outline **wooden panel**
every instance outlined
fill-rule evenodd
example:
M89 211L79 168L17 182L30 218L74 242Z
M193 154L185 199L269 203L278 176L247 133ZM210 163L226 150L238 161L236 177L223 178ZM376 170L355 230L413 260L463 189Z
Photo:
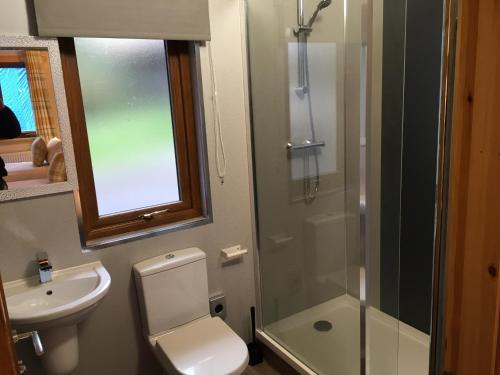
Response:
M0 275L0 373L3 375L13 375L18 374L17 367L17 362L11 332L10 322L9 322L2 281Z
M458 361L458 336L460 331L459 322L461 303L461 293L463 266L463 254L465 218L464 212L467 200L468 173L470 146L469 141L470 137L473 102L472 97L475 74L475 53L470 53L476 49L477 22L477 3L473 1L462 1L459 10L459 15L457 42L455 87L453 121L452 155L450 177L450 194L448 215L447 256L447 273L446 307L447 315L445 323L445 349L444 368L451 372L456 372L456 365Z
M500 288L498 273L500 257L500 232L498 226L500 222L500 125L500 12L500 8L495 0L463 0L459 15L459 39L457 61L452 159L450 203L448 227L447 284L447 307L445 340L445 370L456 375L478 374L483 375L499 375L498 355Z

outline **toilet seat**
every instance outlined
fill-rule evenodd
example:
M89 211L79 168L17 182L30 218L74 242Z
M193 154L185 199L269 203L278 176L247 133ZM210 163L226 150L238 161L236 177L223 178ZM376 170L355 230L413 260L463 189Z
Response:
M240 375L248 365L248 353L246 345L238 335L218 317L213 318L209 316L164 334L156 338L155 351L169 373L191 375Z

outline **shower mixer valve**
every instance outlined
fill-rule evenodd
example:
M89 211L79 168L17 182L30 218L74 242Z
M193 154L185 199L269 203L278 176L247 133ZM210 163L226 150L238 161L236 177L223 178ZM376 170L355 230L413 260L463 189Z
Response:
M286 147L288 151L292 151L308 149L312 149L321 147L325 147L326 143L323 141L315 141L307 140L302 143L298 143L288 142L286 146Z

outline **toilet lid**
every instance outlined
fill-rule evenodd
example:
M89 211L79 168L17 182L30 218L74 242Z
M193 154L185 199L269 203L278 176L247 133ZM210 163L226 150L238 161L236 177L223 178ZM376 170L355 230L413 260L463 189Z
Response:
M213 318L209 317L179 328L158 338L156 345L180 374L193 375L231 375L241 374L248 364L248 352L245 343L218 317Z

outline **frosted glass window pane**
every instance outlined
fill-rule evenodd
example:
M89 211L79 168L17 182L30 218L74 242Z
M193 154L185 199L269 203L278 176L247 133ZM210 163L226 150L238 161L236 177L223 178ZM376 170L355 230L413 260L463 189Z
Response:
M95 186L99 216L108 215L131 210L179 201L178 179L166 57L164 42L156 40L102 39L75 38L75 44Z

